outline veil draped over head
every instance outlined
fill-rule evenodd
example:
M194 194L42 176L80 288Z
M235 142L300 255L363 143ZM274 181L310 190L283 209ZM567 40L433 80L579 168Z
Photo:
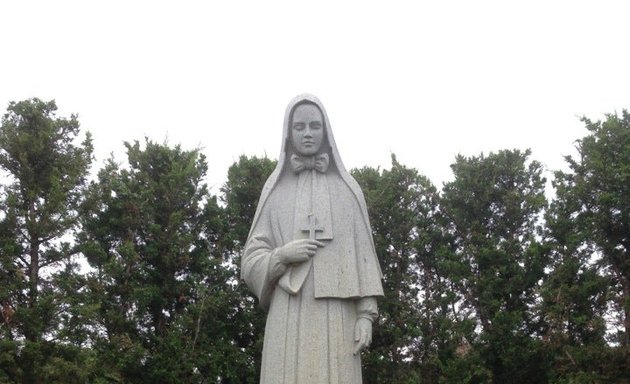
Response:
M282 144L279 159L276 167L266 182L262 191L249 235L252 236L251 232L259 219L262 208L265 204L271 192L277 184L280 177L287 167L291 153L291 131L290 127L292 114L295 108L300 104L309 103L316 105L322 114L324 122L325 136L323 144L329 147L322 150L328 152L332 156L331 167L335 167L340 176L350 189L359 204L366 227L370 231L369 219L367 212L367 206L359 185L347 171L343 164L336 145L329 120L326 111L321 102L316 96L309 94L301 94L292 99L287 107L284 118ZM376 254L372 239L372 248Z

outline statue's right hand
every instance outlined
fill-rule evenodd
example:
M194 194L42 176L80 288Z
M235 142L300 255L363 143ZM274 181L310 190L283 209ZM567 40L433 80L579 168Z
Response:
M311 239L300 239L298 240L294 240L286 244L278 249L277 255L281 263L286 264L294 264L303 262L314 256L318 247L323 247L325 244L319 241Z

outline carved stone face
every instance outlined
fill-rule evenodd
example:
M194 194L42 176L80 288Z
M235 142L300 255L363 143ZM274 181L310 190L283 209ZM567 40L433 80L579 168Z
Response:
M321 112L315 105L309 104L303 104L296 107L293 113L291 132L291 139L293 147L296 153L303 156L311 156L317 154L322 144L324 136L323 117Z

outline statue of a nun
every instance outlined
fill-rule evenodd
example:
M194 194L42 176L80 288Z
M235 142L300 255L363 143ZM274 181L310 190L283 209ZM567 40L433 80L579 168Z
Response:
M265 331L260 384L303 384L318 383L343 384L362 383L360 352L371 343L372 323L378 315L376 296L382 296L381 272L371 234L365 200L359 186L342 164L326 113L320 101L312 95L301 95L291 101L285 115L281 154L276 168L264 186L241 262L242 277L268 313Z

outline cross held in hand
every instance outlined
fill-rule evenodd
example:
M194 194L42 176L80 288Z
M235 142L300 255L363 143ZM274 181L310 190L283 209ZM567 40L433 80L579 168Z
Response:
M321 227L317 227L317 220L316 216L312 213L311 212L308 216L308 228L304 229L302 229L302 232L308 232L309 234L309 239L314 240L316 239L316 232L323 232L325 228Z

